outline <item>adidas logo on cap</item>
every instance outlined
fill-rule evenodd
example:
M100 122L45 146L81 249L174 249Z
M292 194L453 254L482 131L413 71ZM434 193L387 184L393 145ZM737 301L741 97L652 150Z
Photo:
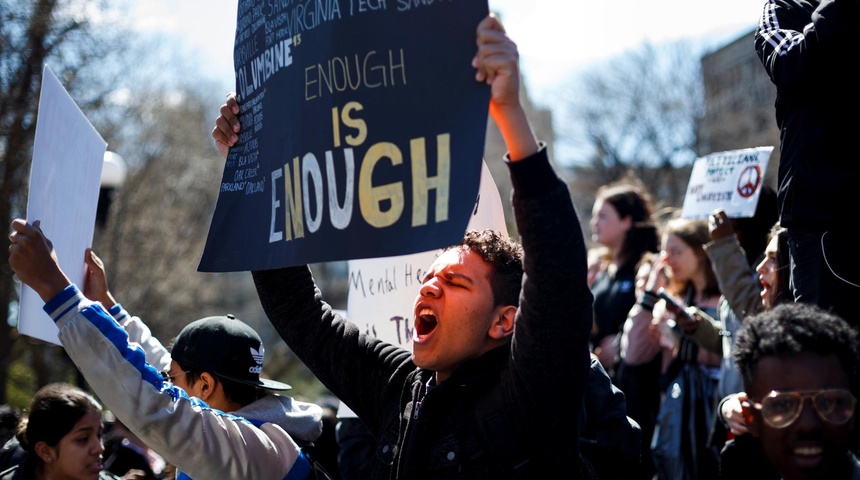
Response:
M257 366L253 366L249 368L249 372L255 374L261 373L265 352L262 342L258 351L251 346L250 351L252 357L257 364Z
M273 380L260 378L262 372L265 352L259 335L247 324L235 318L232 314L221 316L213 316L197 320L185 326L178 336L171 351L172 358L184 368L210 372L222 378L248 385L273 390L290 390L290 385Z

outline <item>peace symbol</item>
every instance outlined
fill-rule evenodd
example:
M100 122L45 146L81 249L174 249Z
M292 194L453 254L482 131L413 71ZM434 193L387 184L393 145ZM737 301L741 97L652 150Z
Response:
M749 198L756 192L762 181L762 176L760 167L757 165L749 165L740 174L738 178L737 190L740 196L744 198Z

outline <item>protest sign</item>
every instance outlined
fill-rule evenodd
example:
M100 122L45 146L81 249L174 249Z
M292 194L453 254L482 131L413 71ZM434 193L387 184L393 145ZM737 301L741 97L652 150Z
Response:
M27 211L27 221L31 223L37 220L41 222L40 228L52 242L61 268L73 283L82 287L85 273L84 250L92 245L101 174L107 145L78 107L46 64L43 71L30 175ZM58 330L53 321L43 310L44 301L28 285L22 285L18 316L19 333L59 345Z
M767 164L774 147L768 146L713 153L697 159L694 163L683 204L681 217L688 219L705 219L716 209L724 209L729 218L748 218L754 215L759 197L764 181L764 177Z
M226 162L219 195L199 270L212 272L264 269L316 262L410 254L455 243L465 230L478 188L489 97L488 85L476 82L471 60L476 51L475 28L488 11L487 0L322 0L314 2L240 0L238 10L234 61L242 127L239 144L232 148Z

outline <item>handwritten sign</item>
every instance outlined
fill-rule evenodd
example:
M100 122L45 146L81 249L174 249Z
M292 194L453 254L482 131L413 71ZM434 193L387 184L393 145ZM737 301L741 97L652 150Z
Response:
M456 242L466 227L478 188L489 97L488 85L475 82L471 60L476 51L475 28L488 11L487 0L321 0L313 2L278 0L263 2L239 0L234 57L237 92L242 110L240 141L227 158L218 199L199 271L234 271L263 269L315 262L409 254L429 250Z
M411 350L414 320L413 315L414 302L420 288L423 277L435 259L438 250L399 256L349 261L348 318L368 334L385 341ZM479 195L467 228L473 230L490 228L508 234L500 195L490 172L485 163L482 167Z
M724 209L730 218L748 218L754 215L763 183L767 164L774 147L769 146L720 152L698 158L694 163L683 205L681 217L689 219L705 219L717 208Z

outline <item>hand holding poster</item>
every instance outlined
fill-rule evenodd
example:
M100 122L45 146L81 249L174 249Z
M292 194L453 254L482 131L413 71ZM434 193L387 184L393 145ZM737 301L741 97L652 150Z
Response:
M476 51L475 28L488 11L486 0L439 0L434 2L345 0L255 2L243 0L239 3L234 59L242 125L239 144L229 151L218 200L199 271L253 270L324 261L397 255L430 250L456 242L466 227L478 187L489 96L487 85L476 82L471 60Z
M724 209L729 218L748 218L754 215L763 183L767 164L774 147L769 146L720 152L698 158L694 163L683 205L681 217L688 219L705 219L716 209Z

